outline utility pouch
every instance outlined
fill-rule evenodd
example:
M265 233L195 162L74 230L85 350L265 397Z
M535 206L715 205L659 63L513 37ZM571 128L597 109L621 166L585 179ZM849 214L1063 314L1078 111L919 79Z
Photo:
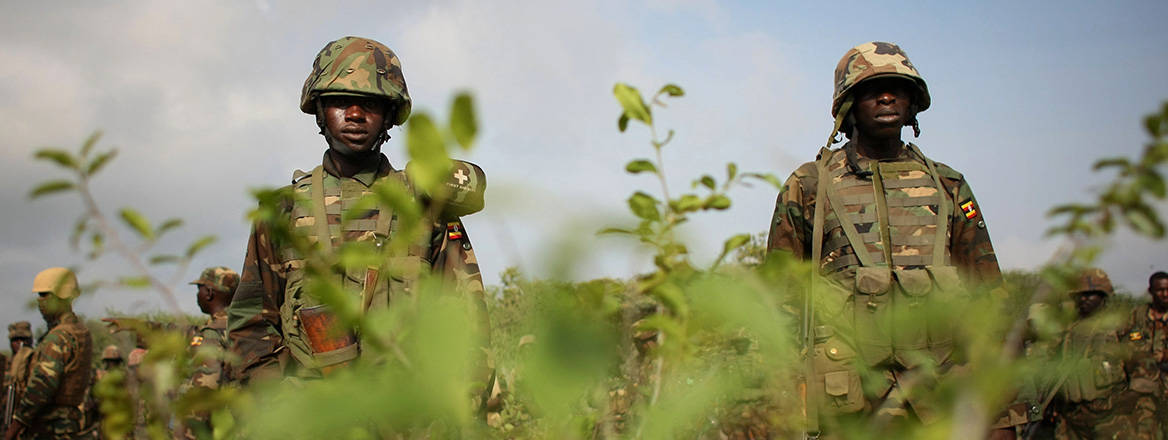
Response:
M887 293L891 290L892 280L891 270L884 266L864 266L856 268L853 314L856 347L860 355L868 365L876 365L892 356L892 321L891 298Z
M899 286L900 298L896 299L897 307L896 319L894 325L894 345L898 353L898 361L906 367L911 367L917 362L907 353L925 351L929 346L929 322L933 317L930 308L930 295L934 289L933 281L926 269L896 269L894 272Z
M864 408L866 402L863 395L861 379L854 364L857 355L855 350L847 344L829 326L817 326L814 331L816 336L814 349L816 380L812 385L811 392L818 393L819 398L814 400L821 403L821 414L833 415L857 412Z
M943 362L951 355L956 323L960 321L958 317L960 302L967 298L967 289L960 279L956 266L929 266L927 269L933 279L935 286L934 292L930 299L932 305L927 322L929 346L937 362Z
M356 336L349 330L343 327L335 315L324 305L301 308L297 313L306 339L312 351L312 356L315 366L322 369L326 373L334 367L344 364L358 356L359 352Z

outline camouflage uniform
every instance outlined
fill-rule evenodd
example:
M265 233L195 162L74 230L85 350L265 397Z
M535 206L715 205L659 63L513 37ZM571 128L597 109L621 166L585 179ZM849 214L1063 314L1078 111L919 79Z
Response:
M14 418L28 427L23 437L41 439L72 439L82 431L82 416L79 406L83 401L92 376L92 341L88 329L72 312L62 315L59 323L48 332L32 354L28 382L21 399L14 413Z
M1155 401L1162 435L1168 438L1168 408L1168 312L1159 312L1149 304L1142 304L1132 310L1126 331L1122 338L1127 341L1132 351L1128 369L1130 377L1129 387L1133 390L1152 395Z
M32 347L26 344L21 347L18 352L14 353L5 372L3 384L6 388L9 384L16 384L18 397L24 386L27 381L28 365L33 351ZM21 338L25 338L30 342L32 339L31 324L26 321L21 321L9 325L9 339Z
M199 365L190 379L190 385L200 387L213 389L218 388L225 375L225 365L221 357L227 350L226 340L227 314L225 310L213 314L208 321L196 329L189 345L192 351L193 359L196 351L208 346L216 356L206 358ZM231 269L224 267L207 268L199 278L190 284L204 285L213 290L230 294L234 292L239 283L239 275Z
M767 252L784 252L803 260L814 260L817 246L821 246L813 303L816 311L806 324L815 347L809 347L808 396L821 404L815 412L829 414L868 413L897 418L907 415L910 407L924 423L935 419L935 406L902 394L910 383L925 387L936 378L917 370L920 358L932 359L943 373L951 367L952 340L943 318L928 322L906 322L890 320L897 309L960 297L969 285L1000 285L1000 271L980 208L966 179L952 168L926 158L917 146L907 143L895 159L872 160L858 154L852 141L835 150L822 149L816 161L803 164L791 174L778 196L767 243ZM926 84L904 53L894 44L876 42L857 46L844 55L836 69L832 114L836 121L827 145L833 144L836 133L850 131L854 86L870 78L893 76L913 82L917 92L912 101L914 114L928 108L930 101ZM857 361L885 375L881 384L860 384ZM818 421L809 418L809 431L817 431ZM905 124L917 127L915 116ZM829 200L818 207L820 196Z
M240 360L234 379L246 382L257 376L282 375L320 378L324 369L342 365L360 355L356 342L335 350L315 350L309 343L303 313L318 309L319 301L304 290L303 258L289 246L272 240L273 224L258 222L250 236L239 285L228 311L228 333L231 350ZM393 236L398 226L397 216L384 209L372 209L342 227L341 219L357 199L371 193L371 186L386 179L409 180L383 155L352 177L341 177L326 151L322 165L309 173L296 172L291 189L297 200L284 200L279 207L289 225L315 242L326 234L333 250L348 242L378 243L381 229L388 228L387 236ZM327 44L318 56L302 93L301 110L319 116L320 96L332 93L385 98L394 111L385 118L394 125L404 123L411 107L397 57L385 46L368 39L348 37ZM427 219L431 232L424 240L411 246L407 256L389 262L391 266L400 262L440 274L473 299L482 335L487 335L486 311L478 265L466 230L457 216ZM388 276L379 277L369 269L364 267L344 269L335 280L347 291L360 293L373 301L366 306L384 307L409 288L409 281ZM483 185L481 169L456 161L453 177L465 184L468 177ZM318 118L323 133L328 133Z
M1058 418L1056 439L1159 439L1161 434L1155 417L1156 405L1152 394L1131 389L1125 370L1127 351L1119 339L1122 329L1109 322L1105 311L1101 311L1086 318L1082 318L1071 324L1063 338L1061 354L1069 369L1053 405ZM1107 274L1098 269L1087 269L1080 275L1078 288L1072 294L1087 292L1101 292L1108 296L1114 294Z

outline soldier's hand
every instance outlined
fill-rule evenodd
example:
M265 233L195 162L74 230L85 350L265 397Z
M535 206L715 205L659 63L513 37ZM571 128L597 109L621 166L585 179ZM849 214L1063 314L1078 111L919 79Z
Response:
M4 440L16 440L20 434L24 431L25 427L22 423L14 418L10 421L6 434L5 432Z

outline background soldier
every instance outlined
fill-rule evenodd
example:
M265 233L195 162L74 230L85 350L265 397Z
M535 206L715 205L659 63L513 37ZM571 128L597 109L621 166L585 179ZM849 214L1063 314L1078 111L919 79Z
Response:
M1128 389L1124 367L1125 350L1119 341L1120 328L1102 311L1113 291L1108 275L1100 269L1087 269L1078 278L1076 288L1070 293L1074 300L1078 318L1069 326L1063 339L1061 354L1068 372L1062 383L1055 405L1058 418L1056 439L1102 439L1106 438L1143 439L1158 439L1159 433L1155 417L1155 404L1151 395Z
M1168 273L1160 271L1150 275L1147 293L1151 296L1151 302L1137 306L1131 311L1126 337L1132 348L1132 357L1129 369L1131 376L1130 389L1151 394L1155 399L1162 435L1168 439Z
M102 367L97 372L97 380L101 380L107 374L111 371L122 369L124 366L124 360L119 349L116 345L109 345L103 349L101 361Z
M23 437L38 439L82 438L82 416L79 406L83 401L92 379L92 340L87 328L72 311L70 302L80 294L76 275L68 269L59 267L44 270L35 277L32 290L38 295L37 304L49 330L32 354L28 381L24 394L16 408L13 420L6 433L6 440L13 440L24 431Z
M828 286L809 295L803 330L809 356L807 364L808 432L819 432L820 414L867 413L900 420L912 412L924 423L933 422L937 414L932 405L905 394L904 389L934 380L917 368L923 359L947 369L953 341L945 328L947 318L897 321L890 318L914 304L928 303L974 286L994 287L1002 282L1000 272L981 211L965 178L950 167L927 158L917 146L901 141L902 126L910 126L919 135L917 115L931 105L925 81L898 45L873 41L848 50L835 69L835 87L831 112L836 122L827 143L829 147L840 132L850 140L837 150L822 149L816 161L803 164L788 179L778 198L768 241L768 252L785 252L818 265L818 275L813 285ZM860 385L857 361L883 374L882 383Z
M287 201L281 206L293 228L317 242L324 243L323 252L331 252L345 242L360 242L395 236L398 224L386 209L375 208L340 232L340 220L352 202L370 192L370 186L384 179L404 179L403 172L395 169L379 148L388 138L388 128L405 123L412 107L398 58L386 45L364 38L346 37L328 43L317 56L302 90L300 110L314 116L328 146L320 166L308 173L296 172L292 189L311 203ZM321 377L323 372L354 360L359 354L357 337L351 329L333 329L336 319L304 285L303 256L271 239L272 223L256 223L247 248L240 284L228 309L228 325L231 348L241 361L233 375L243 382L269 376ZM481 336L487 337L486 311L478 265L467 234L458 217L482 209L480 204L458 212L446 211L441 218L431 218L429 240L409 247L406 259L441 274L474 300ZM363 267L348 269L334 280L349 292L361 292L366 307L386 307L390 295L400 295L413 280L389 279ZM484 178L480 168L457 160L452 171L461 186L481 200Z
M8 326L10 345L10 349L13 354L4 375L3 382L5 395L4 408L4 420L0 421L6 430L11 422L11 417L27 383L29 361L33 352L33 337L30 323L26 321L19 321Z
M226 371L224 357L226 350L227 307L239 282L239 275L229 268L220 266L205 269L198 279L189 283L197 286L197 302L202 312L210 315L209 320L195 331L189 345L196 366L188 383L187 389L194 387L209 389L217 389L224 378ZM211 436L210 414L198 414L194 417L186 420L186 438L202 438Z

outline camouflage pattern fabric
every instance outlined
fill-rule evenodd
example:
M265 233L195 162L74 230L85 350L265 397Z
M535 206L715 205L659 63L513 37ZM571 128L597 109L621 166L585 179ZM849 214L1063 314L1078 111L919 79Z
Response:
M315 114L317 96L328 94L353 94L382 97L396 104L396 113L385 118L394 125L403 125L411 111L411 102L398 58L387 46L370 39L349 36L327 43L314 60L312 71L304 83L301 96L300 109L307 114Z
M1079 403L1061 405L1058 411L1059 421L1055 434L1057 439L1073 440L1116 439L1153 440L1163 439L1156 418L1156 406L1152 396L1128 390L1124 390L1107 397Z
M917 113L930 107L930 98L925 81L902 49L895 44L884 42L869 42L852 48L842 57L835 70L833 101L831 112L833 118L837 116L843 103L851 89L861 82L879 76L899 76L910 80L917 84L919 91L914 103Z
M1126 331L1120 337L1129 344L1131 351L1131 359L1128 367L1130 379L1129 386L1132 390L1146 393L1152 396L1155 402L1161 431L1164 438L1168 438L1168 375L1165 371L1168 367L1168 313L1157 312L1150 304L1143 304L1132 309Z
M23 437L38 439L73 439L81 435L83 418L79 406L84 400L84 394L90 385L93 353L92 342L88 329L71 311L61 316L59 323L48 332L32 354L27 385L13 416L27 427Z
M27 321L19 321L9 325L8 328L10 340L16 338L27 338L31 339L33 336L31 330L31 324Z
M947 198L951 201L952 211L946 214L949 220L949 237L948 250L951 264L959 268L964 282L989 287L1000 285L1002 278L996 257L981 210L968 183L960 173L939 162L935 164ZM768 238L768 253L778 251L790 253L803 260L811 258L813 221L818 173L815 163L809 162L800 166L787 180L778 196ZM857 183L866 181L858 176L856 170L869 170L869 159L856 155L848 155L847 150L855 148L849 143L833 151L828 170L833 171L849 168L836 179ZM826 242L847 240L840 226L824 230L825 252L823 266L835 260L855 258L850 245L846 244L829 254ZM912 161L924 164L923 160L905 149L898 161ZM884 253L878 242L869 249L875 253ZM843 271L845 267L837 267L836 271ZM825 212L830 213L831 207L827 206ZM872 191L870 179L867 188ZM909 235L917 232L905 231Z
M293 371L280 370L280 357L289 355L292 338L285 338L281 309L285 305L288 276L297 271L303 261L297 259L295 253L276 244L270 238L267 224L257 222L250 237L239 287L228 309L228 334L231 352L241 363L232 369L233 379L244 382L260 377L277 377L287 374L314 376L310 368L293 366ZM481 335L489 335L481 276L469 238L460 220L453 219L446 221L434 221L430 238L420 256L434 274L440 274L457 289L473 299ZM395 172L383 154L376 166L348 178L339 178L326 152L323 168L326 173L323 177L327 218L332 244L336 247L347 241L364 241L376 239L371 230L340 230L343 209L368 192L370 187L379 180L393 177ZM316 222L310 211L288 200L282 208L295 227L311 228ZM346 290L360 291L364 288L363 277L343 276L341 280ZM354 222L377 222L380 212L375 208ZM301 184L294 191L308 191ZM484 347L489 347L489 341L484 341ZM485 365L485 351L481 365Z
M218 388L224 378L224 364L222 360L222 355L227 348L226 343L227 313L223 311L215 314L202 326L197 329L189 345L193 356L197 356L196 352L204 349L208 353L216 353L215 357L208 354L195 370L189 382L191 386L213 389Z
M199 278L189 283L193 285L205 285L214 290L221 292L233 293L238 284L239 280L239 275L234 271L226 267L219 266L205 269L201 274Z

